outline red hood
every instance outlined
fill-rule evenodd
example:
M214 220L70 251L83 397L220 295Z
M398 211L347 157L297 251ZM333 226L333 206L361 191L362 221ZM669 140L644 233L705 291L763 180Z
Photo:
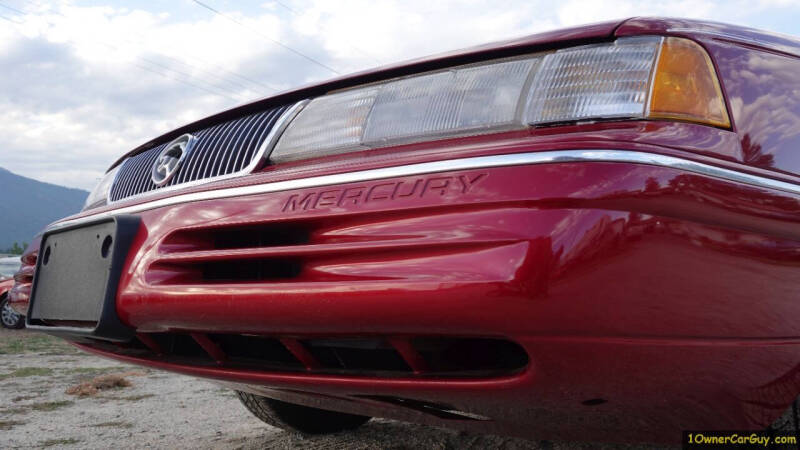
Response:
M616 30L615 36L638 35L647 33L694 37L703 36L725 41L730 41L761 48L774 52L783 53L794 56L800 56L800 41L796 37L769 32L741 26L715 22L673 18L655 18L639 17L624 21Z
M330 91L443 67L464 64L489 58L498 58L601 39L609 39L613 37L615 29L625 21L617 20L545 32L509 40L496 42L420 58L380 67L294 88L250 103L243 104L185 125L149 141L132 150L117 160L111 167L118 165L126 157L152 147L156 144L173 139L185 133L231 118L238 117L270 107L281 105L324 94Z

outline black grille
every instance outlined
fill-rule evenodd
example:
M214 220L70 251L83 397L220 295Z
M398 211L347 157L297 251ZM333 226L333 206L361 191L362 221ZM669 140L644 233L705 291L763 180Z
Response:
M257 155L258 150L281 115L287 110L289 106L283 106L218 124L192 133L197 139L193 149L170 181L162 186L156 186L151 179L152 167L160 153L169 143L164 143L126 159L119 172L110 193L110 201L116 201L155 190L188 182L207 179L239 172L248 166Z

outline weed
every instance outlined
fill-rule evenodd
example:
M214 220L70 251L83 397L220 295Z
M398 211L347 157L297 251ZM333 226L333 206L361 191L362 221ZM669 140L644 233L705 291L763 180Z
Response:
M0 430L6 431L11 429L15 426L24 424L24 422L10 420L8 421L0 421Z
M49 402L37 403L30 405L30 408L37 411L51 411L74 404L74 401L64 400L62 401L57 401Z
M104 427L125 428L131 428L134 426L131 423L122 421L111 421L109 422L104 422L92 425L89 426L94 427Z
M98 367L100 368L92 367L74 367L70 368L63 369L65 374L93 375L99 375L114 371L120 369L117 367Z
M127 374L108 374L98 376L89 381L80 383L69 388L65 391L66 394L71 395L76 395L80 397L92 396L103 390L122 388L129 387L132 383L123 375Z
M36 334L29 332L23 332L7 336L0 342L0 354L15 354L39 352L51 352L55 354L74 353L79 351L62 340L43 334Z
M141 394L139 395L135 395L120 397L106 397L107 399L116 400L120 400L134 402L142 400L147 398L154 397L154 395L152 394Z
M24 407L15 407L11 408L5 408L1 411L5 414L15 415L18 414L24 414L28 412L28 409Z
M41 442L40 445L42 447L46 447L61 446L75 444L81 441L73 438L68 438L66 439L52 439Z
M34 376L45 376L53 374L53 369L48 368L34 367L23 367L6 374L0 375L0 380L3 380L11 378L18 378Z

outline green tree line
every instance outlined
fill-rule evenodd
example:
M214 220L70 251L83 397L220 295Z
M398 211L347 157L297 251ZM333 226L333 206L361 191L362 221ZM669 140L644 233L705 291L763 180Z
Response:
M26 247L28 246L28 242L23 242L21 246L18 242L14 242L12 247L8 248L4 250L0 250L0 253L2 253L14 255L21 255Z

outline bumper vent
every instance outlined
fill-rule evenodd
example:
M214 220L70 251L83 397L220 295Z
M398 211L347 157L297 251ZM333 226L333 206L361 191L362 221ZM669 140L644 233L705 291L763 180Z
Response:
M228 121L191 133L197 139L190 152L169 181L161 186L157 186L151 179L151 171L159 155L169 143L164 143L128 158L123 162L110 193L110 201L117 201L156 190L191 182L206 181L243 172L261 156L259 150L280 118L290 106L282 106Z
M485 378L509 376L522 372L530 361L524 349L515 342L499 338L457 337L401 337L393 336L371 337L315 337L307 340L296 336L264 336L241 334L165 333L137 334L137 340L129 344L112 344L95 341L89 346L114 353L155 361L159 361L188 366L215 366L231 370L267 372L287 372L330 375L382 377L447 378Z

